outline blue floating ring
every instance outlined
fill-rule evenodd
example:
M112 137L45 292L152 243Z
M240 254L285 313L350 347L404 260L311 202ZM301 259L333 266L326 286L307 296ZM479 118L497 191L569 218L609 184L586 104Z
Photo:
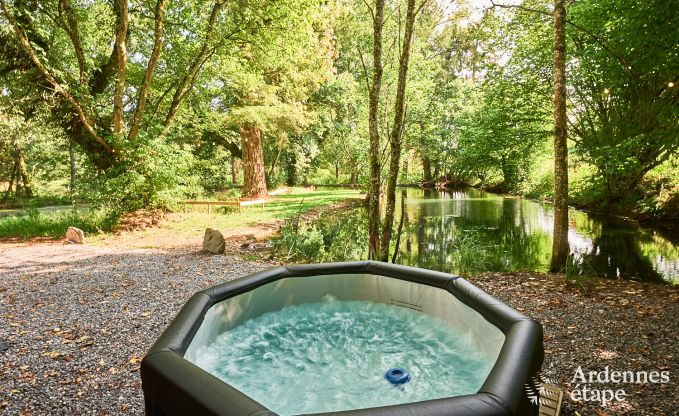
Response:
M386 380L392 384L397 385L403 384L409 381L411 377L409 373L405 369L401 368L393 368L386 371L385 376Z

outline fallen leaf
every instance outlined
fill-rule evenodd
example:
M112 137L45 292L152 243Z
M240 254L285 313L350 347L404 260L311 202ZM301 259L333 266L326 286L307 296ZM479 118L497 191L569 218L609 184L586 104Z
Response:
M41 355L46 356L53 359L57 358L62 354L56 351L50 351Z

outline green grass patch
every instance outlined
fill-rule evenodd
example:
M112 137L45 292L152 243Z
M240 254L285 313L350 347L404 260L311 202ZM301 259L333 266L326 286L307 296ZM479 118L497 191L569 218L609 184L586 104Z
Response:
M292 194L278 195L271 201L266 203L262 209L261 205L255 205L244 207L243 212L239 214L237 207L230 207L220 208L212 207L213 212L209 214L205 206L188 206L188 212L180 213L180 220L171 223L167 226L180 234L194 234L204 232L205 228L209 227L224 231L245 226L252 226L262 223L291 218L315 208L332 204L348 199L362 198L360 191L353 189L339 189L316 191L303 188L294 188Z
M43 213L34 208L27 210L27 215L17 216L9 216L0 218L0 237L19 237L23 238L40 237L62 238L70 225L81 229L87 233L97 233L110 230L117 221L118 215L110 210L102 209L78 210L69 209L55 212Z

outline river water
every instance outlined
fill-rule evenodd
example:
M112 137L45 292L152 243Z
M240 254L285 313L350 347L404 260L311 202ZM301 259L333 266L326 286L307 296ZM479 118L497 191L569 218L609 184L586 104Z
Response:
M547 271L550 259L553 212L551 205L514 197L502 196L471 188L463 190L443 191L428 189L404 188L397 191L398 205L405 196L403 225L396 262L452 273L467 275L488 271ZM613 218L596 216L572 209L569 214L569 242L573 259L569 267L575 273L602 277L661 282L673 284L679 283L679 238ZM276 242L276 254L304 261L339 261L365 259L367 255L367 210L363 206L323 215L313 223L287 226L298 232L283 232L283 238ZM396 214L396 228L401 218L400 205Z

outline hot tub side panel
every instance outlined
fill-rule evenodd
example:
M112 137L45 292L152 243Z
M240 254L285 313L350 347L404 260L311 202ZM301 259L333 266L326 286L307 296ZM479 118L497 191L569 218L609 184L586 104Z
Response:
M464 281L443 273L369 261L274 268L211 288L198 294L187 303L176 319L153 346L142 362L141 372L147 415L199 415L266 416L275 414L232 387L209 374L182 357L199 329L208 310L218 302L283 278L319 275L363 273L381 275L446 289L466 305L480 313L483 318L500 330L506 338L495 366L478 394L387 407L330 413L324 415L371 416L442 416L446 415L473 416L528 415L537 414L537 406L528 405L520 383L515 380L523 380L537 373L542 362L542 331L540 325L515 311Z
M464 279L459 278L450 282L448 289L451 293L485 317L489 322L501 329L505 336L505 340L497 360L486 381L479 392L488 394L499 399L507 409L507 414L520 415L537 415L539 410L540 370L544 359L543 338L543 330L541 325L479 289Z

